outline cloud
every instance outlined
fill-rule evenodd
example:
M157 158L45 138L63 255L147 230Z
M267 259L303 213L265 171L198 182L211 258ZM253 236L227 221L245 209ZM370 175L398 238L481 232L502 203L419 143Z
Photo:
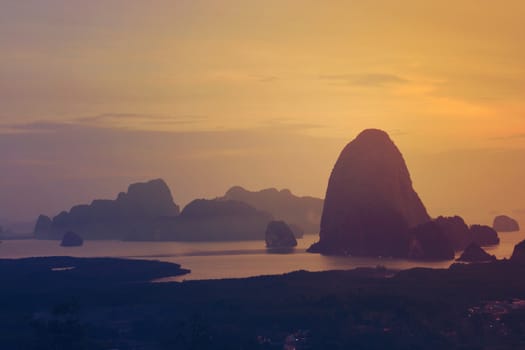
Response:
M275 119L270 119L266 121L263 125L263 129L283 131L294 132L298 132L307 131L313 129L320 129L326 127L326 126L319 123L311 123L299 122L295 120L291 119L273 118Z
M40 133L49 133L57 131L66 129L71 127L71 123L65 122L38 121L37 121L33 122L23 123L12 123L0 124L0 135L4 134L17 134Z
M80 118L73 120L73 123L96 127L100 127L119 128L135 130L164 131L168 131L183 127L194 126L199 124L208 119L208 116L196 115L183 115L177 116L155 115L144 114L124 113L107 113L98 115Z
M347 84L347 85L369 87L383 87L388 85L405 84L410 81L397 75L390 74L376 73L369 73L367 74L344 74L322 75L319 77L321 80L325 80L330 81Z
M92 116L69 119L60 122L46 121L39 121L23 123L12 123L0 124L0 134L8 134L45 133L61 131L65 129L82 128L95 128L116 129L133 130L138 131L142 130L147 131L176 131L181 129L186 130L189 128L197 128L200 124L208 119L208 116L196 115L169 116L126 113L107 113Z
M467 101L482 102L489 102L499 100L517 99L521 101L523 92L523 88L525 77L523 73L509 74L484 73L484 74L463 72L454 74L450 72L444 81L434 84L432 95L440 97L449 97Z
M16 159L8 161L9 164L17 166L38 167L40 167L47 166L45 167L54 166L58 163L56 159L50 160L52 159L33 159L30 158L26 159Z
M253 76L258 82L269 83L269 82L273 82L279 79L277 76L269 75L256 75L254 76Z
M64 131L76 131L96 129L111 129L123 131L146 132L164 132L168 133L191 132L209 132L248 131L255 130L267 132L283 132L298 133L325 128L324 124L302 122L295 119L277 118L269 119L258 124L244 127L225 127L219 128L206 125L209 118L203 115L191 115L171 116L125 113L106 113L85 117L74 118L60 122L48 121L40 121L21 123L0 124L0 135L17 134L50 133Z
M249 72L240 71L236 70L223 70L219 71L212 72L211 78L219 81L233 83L246 83L253 82L268 83L272 83L278 81L279 77L275 75L265 74L252 74Z
M491 137L490 140L512 140L521 139L525 139L525 133L516 133L514 134L513 134L502 136Z

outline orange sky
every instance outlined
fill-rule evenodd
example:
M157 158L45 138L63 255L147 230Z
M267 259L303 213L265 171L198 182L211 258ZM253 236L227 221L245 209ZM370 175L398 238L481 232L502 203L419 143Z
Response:
M195 196L216 196L235 183L251 187L289 187L300 194L324 195L329 170L343 145L364 128L374 127L388 130L407 158L417 190L433 215L458 212L477 220L487 220L495 212L504 211L525 217L525 49L523 42L524 1L396 1L174 0L141 1L3 0L0 15L0 141L4 179L0 186L0 216L29 217L40 211L49 213L93 197L112 196L129 182L152 177L165 177L183 204ZM49 197L53 197L28 206L31 196ZM201 176L212 166L216 177Z

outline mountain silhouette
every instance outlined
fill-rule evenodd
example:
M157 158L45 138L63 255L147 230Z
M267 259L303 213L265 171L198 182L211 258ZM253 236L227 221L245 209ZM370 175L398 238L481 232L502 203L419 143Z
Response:
M179 208L174 202L169 187L162 179L157 179L142 183L136 183L129 186L127 192L121 192L115 200L95 200L89 205L78 205L71 208L69 212L63 211L52 219L42 215L38 218L34 231L35 237L43 239L60 239L68 231L76 232L85 239L123 239L146 240L155 239L154 235L155 221L162 217L176 217L179 213Z
M330 254L345 254L363 256L406 256L409 242L408 229L431 220L419 197L413 188L409 172L402 155L386 132L375 129L368 129L361 133L343 149L332 171L328 184L321 221L320 234L320 241L311 247L309 251Z
M303 234L297 234L302 231L306 233L318 233L323 203L322 199L307 196L301 197L294 195L289 189L278 190L274 188L270 188L259 191L250 191L238 186L234 186L228 190L224 196L219 199L225 200L233 200L247 203L255 208L269 213L277 220L284 220L291 228L297 238Z

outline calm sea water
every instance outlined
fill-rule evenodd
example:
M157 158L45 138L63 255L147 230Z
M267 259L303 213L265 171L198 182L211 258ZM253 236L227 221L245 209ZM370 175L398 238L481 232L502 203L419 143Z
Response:
M306 253L306 249L318 239L318 235L307 235L298 241L298 247L288 254L271 253L266 250L264 241L211 242L139 242L105 241L86 241L83 246L70 248L60 247L58 241L24 240L7 240L0 244L0 258L18 258L40 256L108 257L136 258L158 260L178 263L184 267L192 270L191 274L167 280L178 280L232 278L237 278L264 275L280 274L298 270L319 271L339 269L350 269L358 267L372 267L383 265L390 269L405 269L415 267L447 268L453 261L427 262L410 261L403 259L390 259L347 257L335 257ZM485 248L489 253L501 258L507 258L511 256L515 244L525 238L525 232L500 233L501 243L497 246Z

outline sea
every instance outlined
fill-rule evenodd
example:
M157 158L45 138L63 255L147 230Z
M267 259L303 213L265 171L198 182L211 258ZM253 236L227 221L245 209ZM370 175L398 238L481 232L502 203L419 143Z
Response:
M382 266L395 271L417 267L448 268L455 261L437 261L433 262L377 257L325 256L318 254L307 253L306 249L320 237L312 234L298 240L298 247L286 253L266 249L264 241L206 242L135 242L103 240L97 241L85 241L82 247L60 247L60 241L27 239L3 241L0 245L0 258L7 258L11 259L31 257L60 256L87 257L111 257L156 260L178 263L184 268L192 270L190 274L171 278L165 278L159 281L174 281L252 277L254 276L282 274L300 270L312 271L345 270L360 267L373 267ZM510 258L515 244L525 239L525 230L520 232L500 233L500 244L484 248L487 252L499 258Z

